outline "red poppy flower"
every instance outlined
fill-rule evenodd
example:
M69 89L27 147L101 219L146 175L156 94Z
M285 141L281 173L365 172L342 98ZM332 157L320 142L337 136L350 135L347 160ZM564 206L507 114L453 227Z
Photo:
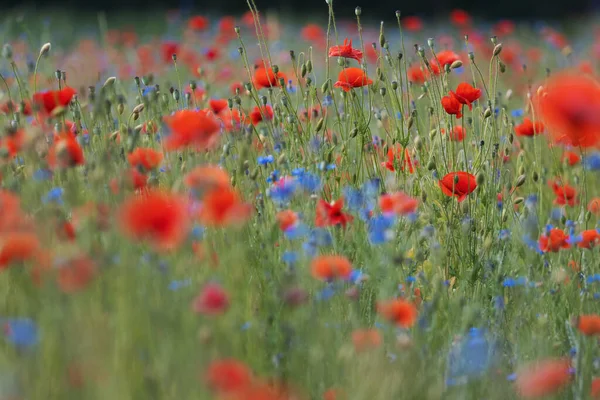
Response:
M222 393L231 393L240 391L251 384L253 378L251 370L243 363L234 359L224 359L214 361L211 363L206 372L206 380L210 388L215 391Z
M544 125L542 122L536 121L534 124L529 118L525 117L522 123L514 127L514 130L517 136L528 136L530 137L542 133L544 130Z
M204 224L211 226L224 226L234 224L239 224L244 222L251 216L252 210L251 206L243 202L239 195L231 188L222 188L224 189L213 190L206 194L203 200L202 206L199 217Z
M129 163L132 167L142 168L146 171L153 170L159 166L163 159L163 154L159 151L149 148L137 148L127 156Z
M80 290L86 287L93 278L96 272L96 268L94 262L89 258L84 256L80 256L71 259L63 263L59 266L57 278L57 283L61 290L66 293L72 293Z
M269 105L267 105L260 108L260 110L256 105L250 114L250 118L253 125L257 125L259 123L264 120L268 121L272 120L274 115L272 107Z
M194 31L202 31L206 30L209 26L209 22L208 18L205 17L200 15L195 15L197 16L192 16L188 21L188 28Z
M230 186L230 178L226 171L217 166L209 165L196 167L185 175L184 180L184 184L189 188L194 190L200 194L204 194L214 190L219 190L228 189Z
M459 102L462 104L468 105L469 109L472 109L472 103L481 97L481 89L475 88L468 83L462 81L457 87L455 93Z
M186 201L178 196L170 193L157 190L150 190L142 195L135 195L125 200L120 209L120 225L125 234L135 240L147 240L159 250L168 250L178 247L186 238L189 225L189 220Z
M302 28L301 33L302 38L306 41L311 42L322 42L325 36L325 32L321 26L317 24L307 24Z
M600 244L600 233L594 229L586 230L581 232L581 240L578 244L578 247L581 248L590 249Z
M321 199L320 198L316 208L315 226L319 227L341 225L344 227L353 220L352 216L342 212L344 202L343 197L334 202L329 203Z
M276 87L280 85L280 79L286 80L286 76L280 70L276 75L271 68L267 69L263 67L260 67L255 70L253 80L255 85L257 89L273 87Z
M593 147L600 143L600 84L593 78L587 75L568 73L559 73L550 77L534 103L538 109L538 113L555 142L576 147Z
M33 104L37 105L42 107L42 111L48 114L52 113L57 107L66 107L70 103L72 99L76 94L76 90L70 87L66 87L60 90L40 92L33 95Z
M450 65L456 61L460 61L460 56L454 52L450 50L445 50L436 54L436 57L433 57L430 61L430 67L433 73L437 75L442 72L446 65Z
M450 17L451 22L458 26L463 27L471 23L471 16L465 11L460 9L456 9L452 11L451 10Z
M344 68L338 75L338 81L333 85L342 89L347 92L353 88L362 87L368 85L370 85L374 82L368 78L364 71L360 68L354 67Z
M178 43L173 41L167 41L162 43L160 49L162 61L166 64L173 62L173 56L174 54L178 54L180 48Z
M503 20L499 21L494 25L493 30L494 34L500 36L507 36L513 33L515 29L515 24L513 21L507 20Z
M600 335L600 316L596 314L591 314L589 315L581 315L574 319L574 326L582 333L587 336Z
M277 213L276 218L278 222L279 226L282 231L285 231L296 224L299 219L297 214L292 210L284 210Z
M587 210L594 215L599 216L600 216L600 198L594 198L588 203Z
M217 284L212 283L205 285L201 292L194 300L192 306L193 311L199 314L210 315L219 315L225 312L229 307L229 297L223 288Z
M519 395L525 398L537 398L551 395L556 393L570 382L571 378L570 369L571 365L569 360L565 359L546 359L526 366L520 369L517 373L516 387Z
M217 116L219 120L223 123L223 128L228 132L240 130L244 124L245 126L248 122L248 118L242 113L237 109L232 109L226 108L220 112Z
M563 231L557 228L551 228L549 235L543 234L539 239L539 246L541 251L546 252L557 252L561 249L565 249L570 247L568 242L569 236Z
M427 70L423 70L419 64L414 64L409 68L407 72L408 76L408 80L413 83L422 85L428 78L429 74Z
M14 132L7 133L3 140L0 140L0 147L6 150L9 157L14 157L22 150L25 145L26 141L26 135L24 130L20 129Z
M361 352L370 349L376 348L380 346L382 342L382 337L380 332L376 329L359 329L352 332L352 340L354 347L357 352Z
M28 232L13 232L0 237L0 271L1 271L7 268L14 262L20 262L32 259L41 247L39 240L35 234Z
M451 172L444 176L438 183L442 191L445 195L450 197L453 196L457 197L459 202L464 201L468 195L474 191L477 188L476 177L469 173L461 171L457 172Z
M560 180L556 179L549 182L549 184L556 196L554 203L560 205L568 205L573 206L579 203L576 192L575 188L567 184L561 183Z
M382 212L387 213L392 213L400 215L406 215L413 214L416 210L418 206L418 200L402 192L395 192L397 193L386 194L382 195L379 200L379 204Z
M362 51L352 48L352 41L347 38L343 41L343 45L339 45L333 46L329 49L329 57L341 57L355 59L360 63L362 59L363 55Z
M422 19L416 16L408 16L401 19L401 23L403 28L407 31L411 32L415 32L419 31L423 28L423 24Z
M466 135L465 129L461 126L459 125L455 125L449 135L450 140L454 141L461 142L463 141ZM446 132L444 128L442 128L441 131L442 134L445 134Z
M210 99L209 102L209 106L212 111L216 114L218 114L222 111L228 108L228 103L227 99Z
M314 278L322 280L329 281L336 279L348 279L352 272L352 266L350 262L346 257L335 255L324 255L315 257L311 263L311 271Z
M561 161L564 162L566 161L568 165L572 166L576 165L581 161L580 157L577 153L570 151L565 151L561 157Z
M450 95L442 97L441 103L445 111L450 115L456 115L457 120L462 117L462 108L463 106L454 92L450 91Z
M197 111L191 110L180 110L169 116L164 118L167 125L170 129L172 133L165 139L165 148L169 151L189 147L199 150L205 150L213 147L218 140L220 129L220 124L218 120L210 110L201 110Z
M394 299L376 304L378 313L382 315L383 318L403 328L409 328L413 326L417 319L418 312L414 304L402 299Z
M254 26L254 16L252 12L253 11L248 10L242 15L241 19L245 26L249 28L253 28Z
M65 168L83 165L85 161L83 150L79 144L75 135L71 134L65 134L55 140L49 151L47 158L48 163L51 168Z
M7 101L0 106L0 111L5 114L10 114L11 110L15 112L21 108L21 105L17 105L13 102L9 101ZM27 116L32 115L32 111L31 104L29 101L25 101L23 107L20 111L23 115Z
M407 167L410 174L414 173L414 166L411 159L409 154L408 149L404 149L404 155L402 149L399 145L396 148L396 159L401 160L403 155L404 156L403 161L400 169L404 172ZM395 172L394 159L394 151L392 147L389 147L387 154L387 160L384 162L382 162L382 167L383 166L391 172Z

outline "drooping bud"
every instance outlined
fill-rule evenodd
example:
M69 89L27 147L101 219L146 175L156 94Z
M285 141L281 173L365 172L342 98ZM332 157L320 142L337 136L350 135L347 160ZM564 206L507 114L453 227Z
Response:
M39 56L45 56L48 54L51 49L51 43L49 42L45 44L41 47L39 54Z
M498 43L500 44L495 45L493 52L493 56L497 56L501 53L502 49L502 43Z

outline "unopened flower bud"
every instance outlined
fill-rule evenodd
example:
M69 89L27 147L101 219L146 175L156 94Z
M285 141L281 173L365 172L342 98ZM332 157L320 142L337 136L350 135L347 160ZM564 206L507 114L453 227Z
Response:
M49 52L51 49L51 43L48 42L41 47L40 51L39 56L46 56Z
M451 69L456 69L462 67L463 64L461 60L456 60L450 65Z
M497 56L501 53L502 49L502 43L498 43L500 44L495 45L493 52L493 56Z
M355 9L355 15L357 16L361 16L362 12L362 11L361 7L357 6Z
M12 46L9 44L5 44L2 49L2 57L6 58L7 59L11 59L13 54Z

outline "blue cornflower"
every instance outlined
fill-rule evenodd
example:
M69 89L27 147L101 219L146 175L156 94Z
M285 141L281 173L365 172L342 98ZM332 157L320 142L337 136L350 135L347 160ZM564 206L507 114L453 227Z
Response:
M284 231L284 235L289 239L292 240L300 238L302 238L308 235L310 231L309 227L306 224L302 223L296 223L296 224L290 227Z
M584 167L589 170L595 171L599 171L600 169L600 152L595 152L586 156L584 160L583 161Z
M320 177L316 175L309 172L304 172L298 176L297 180L301 187L307 192L311 193L315 193L319 191L321 187L321 181Z
M191 231L191 235L194 239L199 240L201 240L203 237L205 230L205 228L199 225L194 225L194 226Z
M356 284L357 284L361 283L365 275L364 274L362 271L355 269L351 272L349 279L348 277L348 279L351 283Z
M37 181L49 180L51 179L53 175L52 171L51 171L47 169L37 169L33 174L33 179Z
M286 251L282 256L282 261L290 266L295 265L298 261L299 257L298 253L291 251Z
M392 239L393 237L393 233L391 229L394 223L394 218L383 215L379 215L370 219L368 225L368 237L371 244L376 245L384 243Z
M64 204L63 199L64 189L59 187L55 187L50 190L46 195L42 197L42 203L46 204L50 203L54 203L58 205L62 205Z
M257 158L257 160L258 164L263 165L263 166L274 162L274 156L272 155L269 155L265 156L261 156Z
M296 168L292 170L291 175L295 177L297 177L301 176L305 173L305 169L300 167L301 168Z
M524 114L524 110L522 109L516 109L511 111L511 116L514 118L519 118L523 116Z
M448 355L446 383L450 386L463 384L474 378L478 378L484 375L495 362L495 344L487 338L484 330L472 328L467 336L454 343Z
M334 287L330 284L329 283L322 291L317 294L317 300L321 301L325 301L330 299L330 298L334 296L335 292Z
M266 180L266 182L271 183L277 182L279 179L279 171L277 170L273 170L269 175Z
M285 178L280 180L271 187L269 191L269 197L276 203L281 205L286 204L289 202L297 190L298 186L295 180Z
M551 211L550 218L554 221L559 221L561 218L563 214L563 210L559 208L553 208Z
M324 97L322 101L322 105L325 107L331 106L333 104L333 100L332 96L328 95Z
M172 291L176 291L184 287L192 286L191 285L192 281L188 277L188 279L178 281L174 280L169 283L168 289Z
M35 322L28 318L11 318L0 320L3 324L5 337L8 342L20 348L27 348L36 345L39 340L39 334L37 326Z

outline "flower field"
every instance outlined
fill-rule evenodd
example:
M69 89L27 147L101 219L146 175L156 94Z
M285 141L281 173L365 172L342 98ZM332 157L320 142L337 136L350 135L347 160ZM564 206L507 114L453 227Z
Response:
M309 23L301 24L258 10L251 0L242 16L214 17L177 11L155 18L155 24L100 15L73 26L64 15L5 18L0 73L0 284L0 400L59 399L371 400L426 399L600 398L600 80L600 35L591 19L569 27L502 20L484 22L458 9L436 22L397 13L379 17L367 8L337 10L330 0Z

